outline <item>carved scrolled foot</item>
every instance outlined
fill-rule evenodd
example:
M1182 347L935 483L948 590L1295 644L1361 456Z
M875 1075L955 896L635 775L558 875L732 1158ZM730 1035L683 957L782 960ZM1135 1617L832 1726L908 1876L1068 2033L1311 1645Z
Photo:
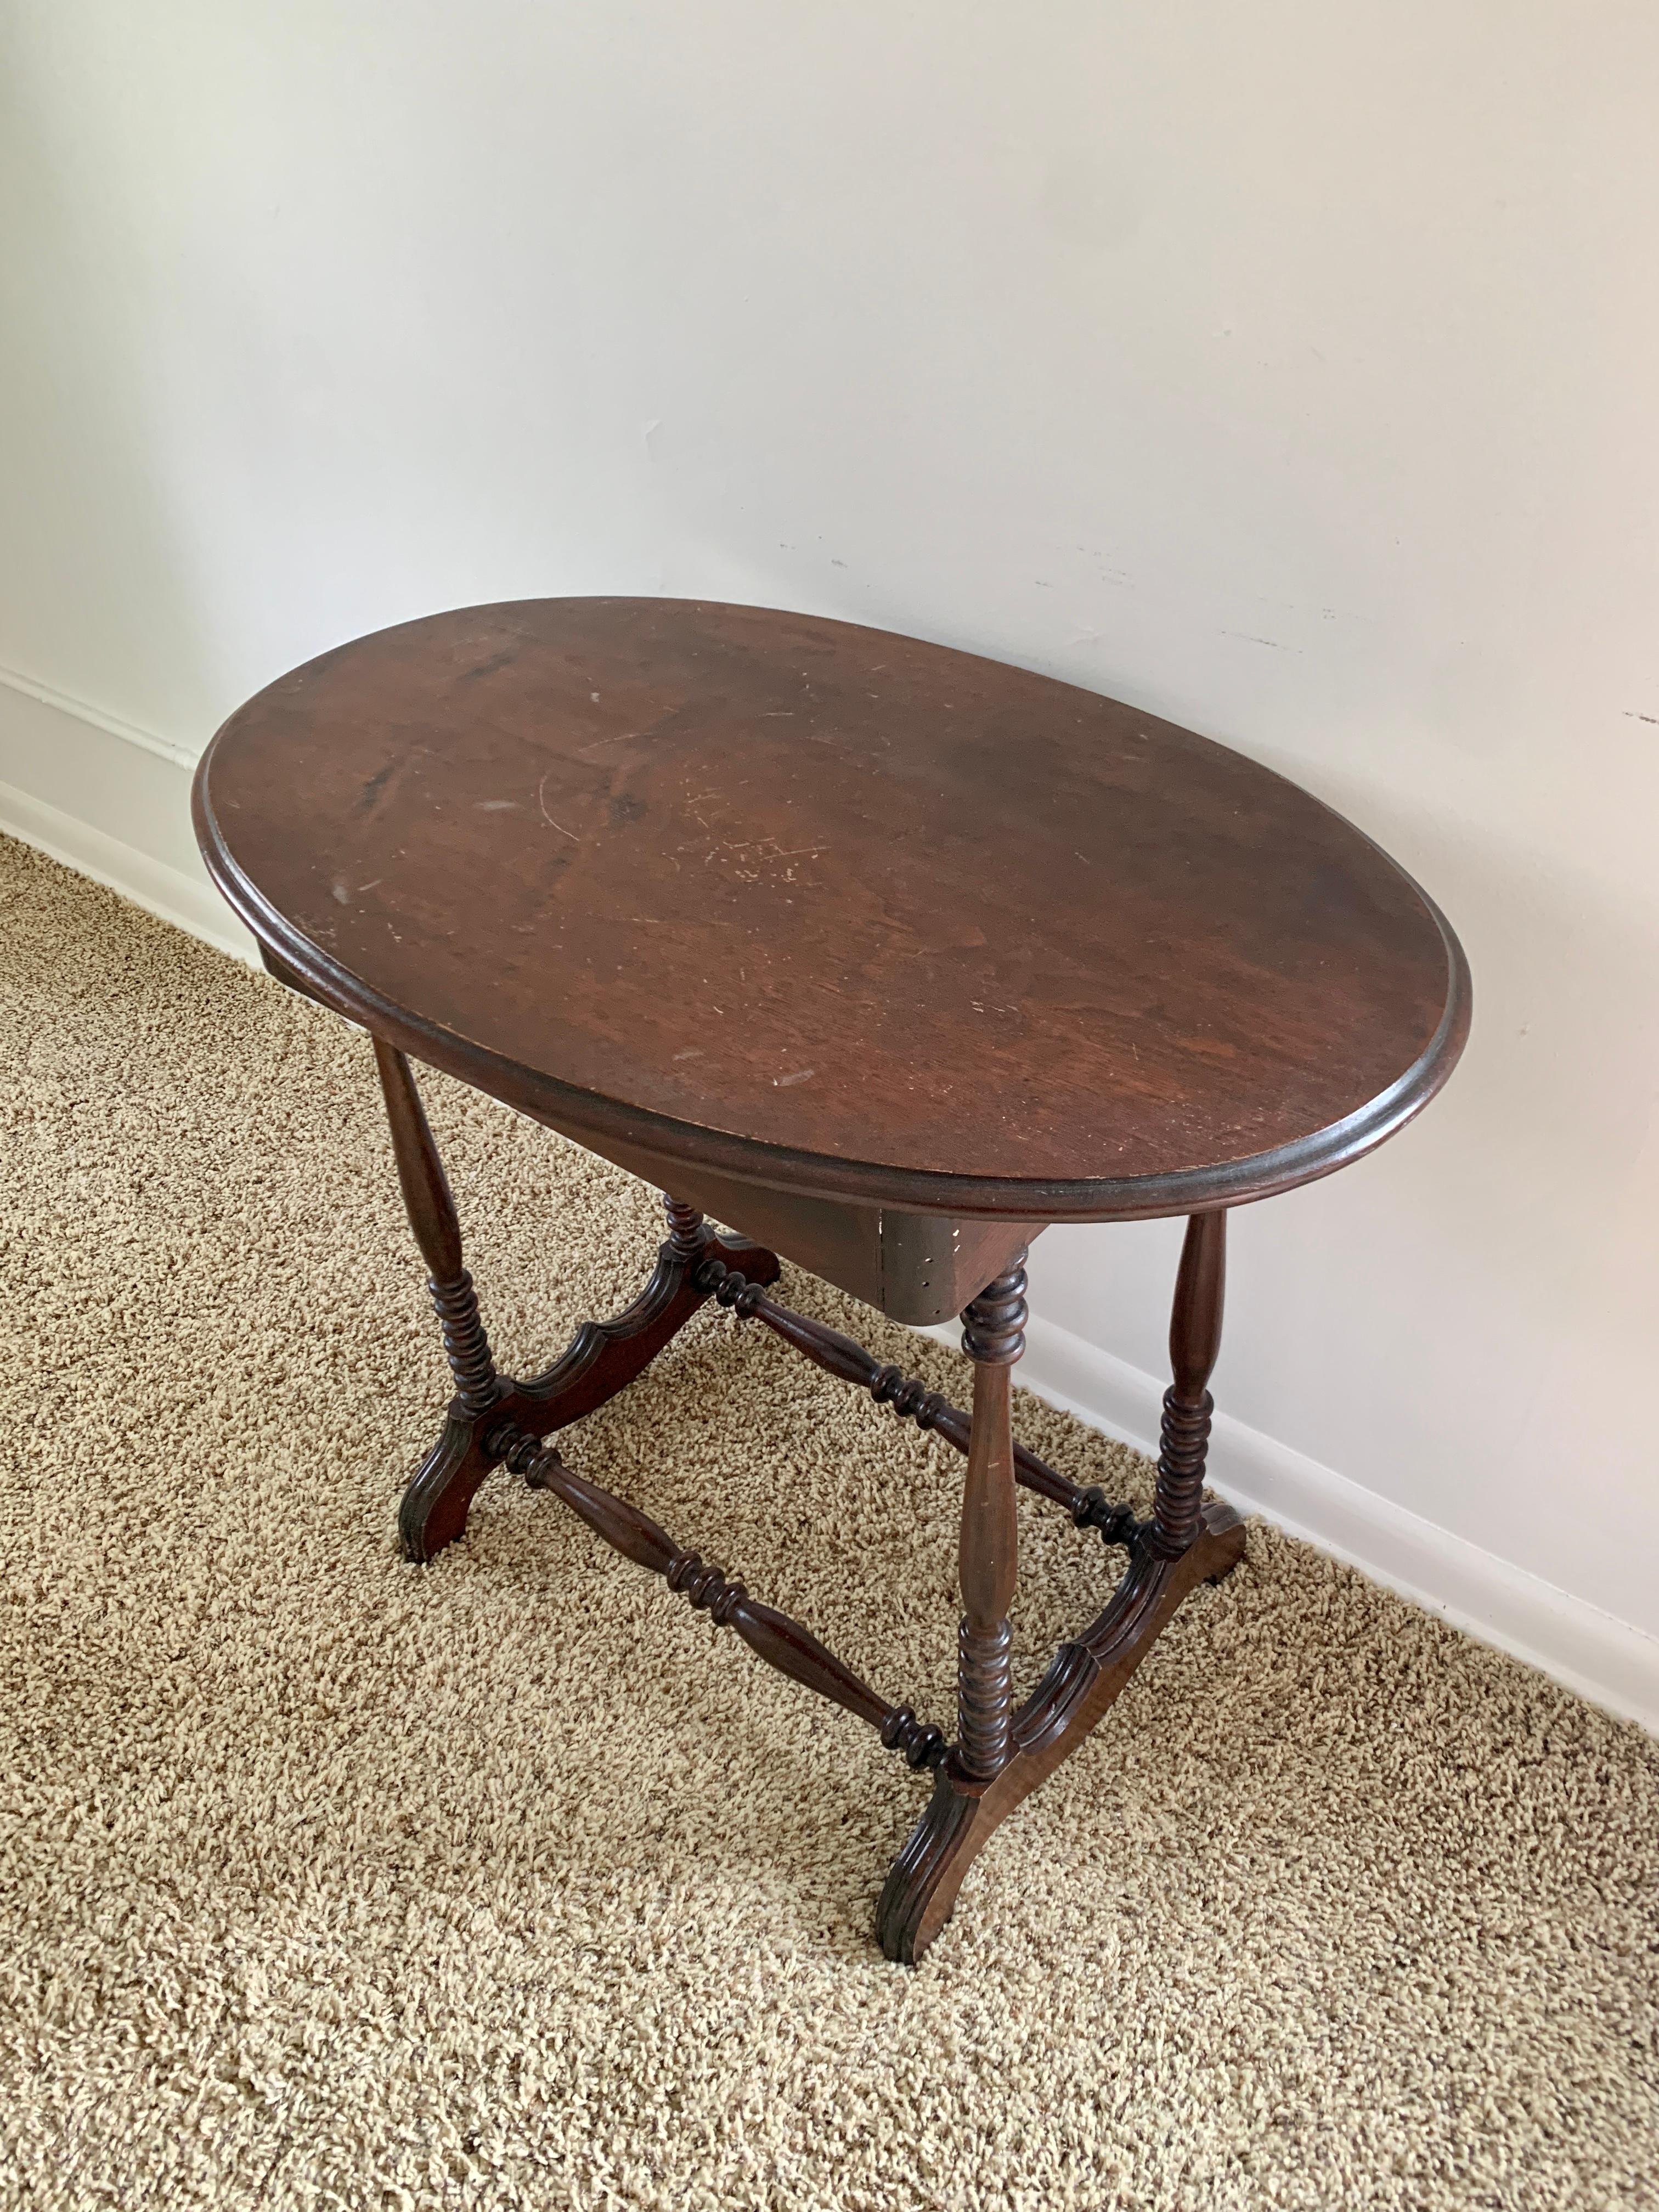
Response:
M984 1810L984 1800L996 1787L965 1775L948 1758L936 1771L933 1797L893 1863L877 1906L877 1934L885 1957L896 1963L916 1965L948 1916L960 1881L981 1845L969 1838ZM946 1876L953 1876L937 1916L929 1911Z
M1108 1711L1174 1613L1198 1583L1219 1581L1236 1564L1243 1549L1245 1530L1238 1514L1221 1500L1204 1502L1192 1540L1176 1559L1161 1553L1146 1534L1138 1542L1127 1571L1103 1612L1078 1638L1060 1647L1042 1680L1012 1718L1012 1755L990 1780L972 1772L954 1748L936 1773L933 1796L894 1862L877 1907L877 1933L885 1955L896 1962L917 1964L945 1924L967 1870L1000 1824L1080 1745Z
M404 1556L422 1565L465 1533L471 1502L480 1485L499 1461L485 1449L484 1436L494 1425L492 1419L472 1420L453 1405L441 1438L405 1489L398 1510L398 1536Z

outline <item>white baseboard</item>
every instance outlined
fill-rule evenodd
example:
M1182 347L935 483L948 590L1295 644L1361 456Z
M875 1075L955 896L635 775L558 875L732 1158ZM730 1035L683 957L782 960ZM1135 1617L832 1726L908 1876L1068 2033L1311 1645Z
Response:
M205 876L198 882L177 868L11 785L0 782L0 829L114 891L145 910L250 964L258 964L252 937L243 931Z
M1529 1662L1581 1695L1659 1734L1659 1640L1357 1484L1222 1412L1214 1419L1209 1468L1215 1487L1246 1512L1259 1514L1484 1641ZM17 786L0 781L0 827L233 957L255 963L256 950L206 878L115 836ZM182 749L3 669L0 687L31 720L9 757L27 763L49 742L58 759L59 791L95 787L100 749L113 739L133 819L158 831L182 806L191 757ZM1155 1453L1164 1383L1044 1318L1032 1317L1019 1379L1044 1398L1115 1438ZM954 1329L927 1332L954 1344Z
M197 757L185 749L91 704L72 698L19 671L0 665L0 686L72 720L149 752L189 774L194 769Z
M1659 1640L1346 1478L1220 1411L1212 1427L1209 1473L1213 1487L1244 1512L1260 1515L1483 1641L1523 1660L1591 1701L1659 1734ZM1018 1378L1041 1396L1117 1440L1155 1455L1164 1383L1047 1319L1032 1316ZM954 1330L928 1331L955 1343Z
M195 848L189 821L190 781L195 757L187 750L10 669L0 668L0 829L113 890L146 910L245 962L257 962L257 948L210 882Z

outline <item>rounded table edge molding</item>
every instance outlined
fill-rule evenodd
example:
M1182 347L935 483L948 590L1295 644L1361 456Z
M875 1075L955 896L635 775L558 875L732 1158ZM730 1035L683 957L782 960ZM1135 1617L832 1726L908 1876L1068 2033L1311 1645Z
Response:
M317 1000L424 1064L470 1084L577 1142L608 1139L741 1181L815 1197L961 1217L1080 1223L1163 1218L1256 1201L1330 1175L1375 1149L1418 1115L1446 1083L1462 1055L1472 1018L1472 981L1462 944L1436 902L1394 861L1438 928L1447 959L1447 994L1441 1020L1427 1047L1395 1081L1346 1117L1290 1143L1215 1165L1134 1177L1036 1181L944 1174L795 1150L674 1118L567 1084L421 1018L412 1009L392 1001L333 959L271 905L236 864L215 816L210 789L217 732L198 764L192 785L192 816L205 866L226 901L278 965Z

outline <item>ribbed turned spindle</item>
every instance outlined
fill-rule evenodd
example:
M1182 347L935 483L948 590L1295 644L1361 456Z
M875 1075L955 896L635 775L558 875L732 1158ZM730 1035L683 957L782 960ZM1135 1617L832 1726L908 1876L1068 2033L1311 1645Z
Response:
M668 1229L667 1250L674 1261L685 1267L698 1258L707 1240L706 1219L701 1211L664 1193L663 1202Z
M1225 1212L1219 1211L1190 1216L1185 1238L1172 1313L1170 1344L1174 1382L1164 1395L1154 1511L1149 1540L1164 1557L1177 1557L1195 1540L1201 1522L1203 1483L1213 1403L1206 1385L1220 1349L1224 1293Z
M1019 1262L995 1279L962 1314L963 1348L975 1361L988 1365L1010 1365L1018 1360L1024 1349L1024 1330L1030 1314L1025 1295L1027 1279L1022 1254Z
M407 1218L429 1272L428 1287L441 1327L443 1343L464 1411L475 1419L489 1407L496 1395L496 1372L470 1273L465 1268L457 1215L447 1182L411 1071L404 1055L377 1036L374 1049Z
M799 1622L755 1599L742 1582L680 1546L650 1516L569 1468L555 1445L507 1425L493 1440L511 1471L523 1475L532 1486L552 1492L609 1545L637 1564L658 1574L696 1609L708 1613L717 1627L730 1627L766 1663L859 1717L877 1729L884 1746L899 1752L914 1768L941 1764L947 1749L940 1729L919 1722L911 1706L892 1706Z
M428 1289L441 1324L443 1344L464 1410L474 1419L490 1407L495 1398L496 1370L470 1273L463 1268L457 1278L443 1282L429 1278Z
M959 1577L964 1609L958 1636L958 1761L974 1777L993 1778L1010 1758L1012 1705L1010 1627L1007 1614L1018 1579L1014 1449L1012 1431L1011 1369L1024 1350L1026 1280L1023 1252L1015 1265L994 1279L963 1314L963 1347L975 1364L972 1424L959 1545Z

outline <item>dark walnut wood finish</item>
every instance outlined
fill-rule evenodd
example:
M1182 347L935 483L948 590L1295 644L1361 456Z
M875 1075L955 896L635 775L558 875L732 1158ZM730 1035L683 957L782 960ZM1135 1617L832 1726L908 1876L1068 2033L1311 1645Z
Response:
M455 1385L443 1432L403 1500L404 1547L425 1560L460 1535L477 1485L497 1467L524 1476L788 1675L862 1719L934 1784L932 1801L892 1868L877 1916L887 1954L914 1962L944 1924L967 1866L1002 1819L1086 1737L1188 1592L1240 1557L1243 1526L1202 1491L1223 1304L1226 1209L1328 1173L1380 1143L1425 1104L1455 1065L1469 1019L1466 963L1438 910L1382 852L1308 793L1226 749L1091 693L916 641L782 612L666 601L570 600L467 609L364 638L280 678L224 726L197 775L197 829L210 870L278 975L372 1032L399 1179ZM963 1453L957 1737L880 1695L800 1626L569 1467L550 1438L621 1391L710 1297ZM551 1368L523 1380L496 1370L410 1058L454 1074L672 1191L655 1272L623 1315L585 1324ZM1012 1436L1012 1375L1024 1343L1026 1248L1049 1223L1185 1214L1154 1511L1148 1521L1048 1467ZM1010 1674L1018 1484L1128 1554L1109 1601L1020 1703ZM773 1296L781 1252L897 1318L925 1323L959 1311L975 1377L971 1414Z

